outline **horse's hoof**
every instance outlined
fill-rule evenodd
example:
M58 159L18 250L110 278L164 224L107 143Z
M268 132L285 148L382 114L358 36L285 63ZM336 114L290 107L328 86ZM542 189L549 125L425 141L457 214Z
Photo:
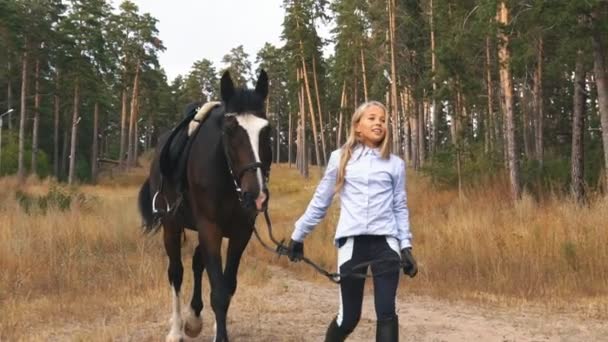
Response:
M195 316L194 313L190 313L192 314L189 314L185 321L184 331L189 337L194 338L198 336L202 330L202 318L200 317Z
M184 340L182 335L177 333L169 333L166 337L165 341L168 342L183 342Z

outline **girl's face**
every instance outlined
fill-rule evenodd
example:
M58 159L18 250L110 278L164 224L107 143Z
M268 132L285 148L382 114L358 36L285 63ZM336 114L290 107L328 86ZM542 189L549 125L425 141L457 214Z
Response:
M386 115L382 108L375 106L370 106L365 110L355 128L355 130L361 142L362 143L369 147L375 148L380 146L386 135L387 126L386 123Z

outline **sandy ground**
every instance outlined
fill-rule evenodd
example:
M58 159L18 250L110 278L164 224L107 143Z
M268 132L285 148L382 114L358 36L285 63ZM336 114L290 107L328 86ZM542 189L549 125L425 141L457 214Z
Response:
M556 314L533 309L496 309L464 303L451 303L430 298L413 296L401 293L398 302L398 312L400 319L400 341L608 341L608 322L583 318L572 313ZM242 283L233 299L229 314L229 335L232 341L323 341L325 329L337 310L337 287L329 283L316 283L299 280L289 271L273 267L262 283L254 285ZM100 318L90 324L56 326L51 330L38 335L33 339L64 341L69 340L87 340L81 336L97 335L101 340L136 341L163 341L168 329L168 319L170 315L169 294L167 290L167 296L154 303L147 302L127 308L117 316ZM375 319L372 294L368 292L365 297L362 319L348 341L375 341ZM186 337L185 341L212 341L214 322L210 307L207 303L203 312L204 320L202 334L193 340ZM186 288L184 301L189 303L190 289Z

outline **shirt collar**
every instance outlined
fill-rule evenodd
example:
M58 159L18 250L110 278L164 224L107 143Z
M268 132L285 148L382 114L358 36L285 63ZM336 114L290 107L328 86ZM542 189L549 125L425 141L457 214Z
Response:
M356 160L363 156L370 155L376 156L380 156L380 148L371 148L366 146L362 144L359 144L354 148L353 152L353 156L354 156Z

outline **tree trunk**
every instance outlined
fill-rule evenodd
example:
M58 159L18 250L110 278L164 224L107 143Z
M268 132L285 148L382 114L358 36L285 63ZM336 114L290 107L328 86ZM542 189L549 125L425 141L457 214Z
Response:
M68 184L73 184L75 175L76 158L77 140L77 129L79 121L79 111L80 89L79 78L76 78L74 89L74 105L72 119L71 133L70 146L69 163L68 180Z
M124 168L126 160L125 161L125 156L127 141L127 133L126 135L127 129L127 90L123 88L121 99L121 110L120 133L120 141L119 154L118 158L120 167Z
M539 162L542 167L544 157L543 130L544 115L543 94L542 78L543 70L543 40L541 36L537 43L537 64L534 76L534 101L533 101L535 109L534 131L535 141L535 159Z
M93 125L93 136L91 156L91 178L94 185L97 181L98 173L98 163L99 151L98 140L99 124L98 126L99 118L99 103L95 102L94 108Z
M393 151L399 151L399 147L400 145L397 122L398 109L397 100L397 77L395 57L395 7L395 0L389 0L388 12L389 16L389 40L390 48L391 70L391 119L392 127Z
M594 53L594 72L599 104L599 109L602 132L602 138L604 157L604 190L608 189L608 77L606 69L605 50L604 43L602 40L602 34L597 27L594 27L592 35L592 42ZM593 12L594 26L599 26L604 18L599 12L599 8Z
M366 70L365 57L363 49L363 47L361 47L360 52L361 58L362 78L365 102L369 101L368 100L368 94L367 81Z
M316 96L317 108L319 115L320 136L321 140L322 150L322 157L323 165L327 165L327 150L325 140L325 134L324 129L323 118L319 93L318 86L317 78L316 63L316 59L313 55L313 77L315 92Z
M317 166L321 166L321 157L319 147L317 131L316 116L315 111L313 105L308 79L306 64L303 55L301 57L302 68L302 72L304 80L305 91L308 102L308 105L310 113L310 117L311 125L313 133L313 139L315 150L315 154ZM303 43L300 41L301 47Z
M60 162L60 175L64 180L66 175L68 167L69 154L70 130L64 128L63 133L62 152ZM64 121L66 127L69 119L66 111Z
M418 101L418 111L417 109L418 116L418 152L418 164L419 168L423 166L426 157L425 130L426 125L425 124L425 108L424 101Z
M35 84L34 117L33 121L32 144L31 169L31 174L37 175L37 165L38 143L39 130L40 110L40 60L36 58L35 71Z
M524 151L526 158L530 160L534 159L533 145L533 135L531 129L533 128L532 115L530 114L530 110L529 92L526 83L522 84L522 88L520 92L520 106L522 114L522 122L523 124L522 129L523 137Z
M419 170L419 149L418 145L419 141L418 133L419 135L418 123L419 125L417 113L410 113L413 114L409 116L409 121L411 132L411 154L412 166L415 170ZM414 108L418 107L414 103Z
M430 23L431 49L431 62L432 84L432 88L431 121L430 130L431 128L430 137L430 152L435 153L438 142L438 133L437 129L439 122L439 113L436 100L437 95L436 66L435 29L434 31L433 4L433 0L431 0L429 5L430 9L429 19Z
M505 0L501 0L499 10L499 23L504 26L499 29L499 60L500 80L503 92L503 98L505 113L505 124L507 148L507 155L509 175L511 190L511 195L513 199L520 199L521 193L516 141L515 136L515 124L513 104L513 89L510 65L509 38L505 31L504 25L509 24L509 12Z
M131 101L130 115L129 126L128 143L128 147L127 168L133 167L137 158L135 154L136 152L135 144L137 144L136 125L137 125L138 107L139 80L140 74L140 61L138 60L136 64L136 71L133 84L133 89Z
M577 54L575 71L573 104L572 141L571 166L571 188L572 194L578 203L583 203L585 198L584 175L584 124L585 102L585 83L584 56L582 50L578 50Z
M487 117L485 130L484 135L484 149L487 154L494 150L495 142L495 136L494 132L495 128L495 113L493 109L493 103L494 99L492 75L492 69L490 49L490 37L486 35L485 44L485 50L486 54L485 63L485 77L487 92Z
M342 91L340 105L339 114L338 125L338 129L336 137L336 147L337 149L341 147L342 138L343 122L343 111L345 106L346 100L346 81L344 81Z
M274 163L280 163L280 117L277 110L276 117L276 162Z
M299 72L300 96L299 95L300 115L300 121L298 126L299 138L298 150L299 150L298 158L299 164L299 168L301 175L307 178L309 174L308 169L308 165L306 135L306 131L305 98L305 93L304 84L302 81L306 72L302 69Z
M22 56L22 70L21 91L20 112L19 135L18 167L18 174L19 182L24 182L25 178L25 167L24 163L25 143L25 131L27 95L27 83L28 77L27 73L28 67L27 58L28 60L27 45L27 38L25 44L25 49Z
M12 83L11 71L12 65L10 61L10 56L8 56L9 62L8 60L7 71L7 110L8 110L12 109L13 104ZM12 118L12 113L8 113L8 128L11 132L12 130L12 123L11 116Z
M54 97L54 122L53 137L54 141L53 156L53 171L55 178L59 179L60 160L59 157L59 126L60 104L59 90L60 88L60 71L61 70L57 69L56 76L56 85Z
M292 163L292 148L293 142L292 144L293 138L292 133L293 129L292 124L292 114L291 109L288 114L288 147L287 151L288 157L288 167L292 168L291 167Z

